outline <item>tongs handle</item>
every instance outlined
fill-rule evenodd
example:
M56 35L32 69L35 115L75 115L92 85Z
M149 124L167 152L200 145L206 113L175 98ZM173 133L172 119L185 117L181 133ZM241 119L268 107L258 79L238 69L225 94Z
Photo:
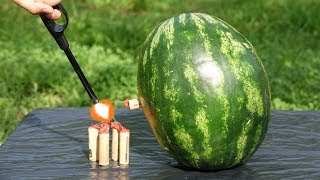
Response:
M57 24L54 20L46 18L45 14L40 14L40 16L43 22L50 33L56 41L59 46L62 50L65 50L70 47L69 46L68 42L64 35L63 31L67 28L68 22L68 14L64 7L63 8L62 4L58 4L54 6L53 7L53 8L59 10L64 16L66 20L67 21L63 24Z
M63 33L66 28L68 24L68 14L64 7L63 8L62 4L57 4L59 5L53 6L53 8L58 10L62 12L62 13L65 17L66 21L65 24L58 24L53 20L49 19L43 14L40 15L41 18L46 27L55 40L59 46L65 53L69 60L75 71L82 83L89 96L94 104L98 103L99 101L95 94L86 78L77 62L70 49L69 50L69 46L68 42Z

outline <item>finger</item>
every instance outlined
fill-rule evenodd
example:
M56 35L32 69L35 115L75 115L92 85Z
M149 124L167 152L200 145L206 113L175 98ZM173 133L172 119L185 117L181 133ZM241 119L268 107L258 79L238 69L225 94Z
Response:
M46 17L50 19L55 20L59 19L61 16L61 12L58 10L54 9L52 13L50 13L46 14Z
M60 3L62 0L42 0L40 1L51 6L54 6Z
M17 4L25 9L29 12L34 15L36 14L43 13L53 13L53 9L50 5L42 3L42 2L25 1L13 1Z

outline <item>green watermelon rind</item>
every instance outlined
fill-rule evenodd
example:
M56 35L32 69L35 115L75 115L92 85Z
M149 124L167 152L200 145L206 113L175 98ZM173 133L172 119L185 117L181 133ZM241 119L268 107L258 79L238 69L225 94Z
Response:
M202 13L187 13L174 17L163 22L150 33L144 44L138 64L138 95L151 128L161 146L177 161L189 167L205 170L215 170L235 167L245 162L258 148L266 135L270 114L270 92L268 79L261 61L249 41L235 29L220 19Z

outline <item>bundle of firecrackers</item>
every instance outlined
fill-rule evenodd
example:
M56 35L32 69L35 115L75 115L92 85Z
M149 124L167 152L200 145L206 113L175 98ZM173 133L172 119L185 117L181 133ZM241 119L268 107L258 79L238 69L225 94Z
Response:
M114 161L119 162L119 165L129 165L129 152L130 134L130 130L122 125L120 122L115 121L114 116L113 118L114 121L104 122L97 124L92 124L88 127L89 159L91 161L98 162L100 166L108 166L110 159L110 150L109 145L110 137L110 133L112 133L111 155L111 159ZM127 108L131 110L139 108L139 104L138 100L127 100L123 102Z
M121 125L121 123L117 122L111 122L111 125L107 124L109 123L93 124L88 127L89 143L89 159L92 161L96 161L102 166L108 166L110 157L109 143L110 139L110 130L112 134L112 140L111 159L114 161L119 161L119 165L125 165L129 164L129 152L130 134L130 130Z

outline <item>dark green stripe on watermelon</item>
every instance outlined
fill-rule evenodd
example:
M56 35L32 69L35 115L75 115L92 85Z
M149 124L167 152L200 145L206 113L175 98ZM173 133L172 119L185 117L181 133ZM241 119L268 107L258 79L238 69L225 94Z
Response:
M233 167L242 163L250 157L260 145L266 133L270 114L270 96L268 80L262 65L252 46L242 35L229 25L219 19L203 14L183 14L163 22L151 32L144 44L138 66L138 94L148 121L160 145L174 158L179 162L191 167L200 169L213 170Z

